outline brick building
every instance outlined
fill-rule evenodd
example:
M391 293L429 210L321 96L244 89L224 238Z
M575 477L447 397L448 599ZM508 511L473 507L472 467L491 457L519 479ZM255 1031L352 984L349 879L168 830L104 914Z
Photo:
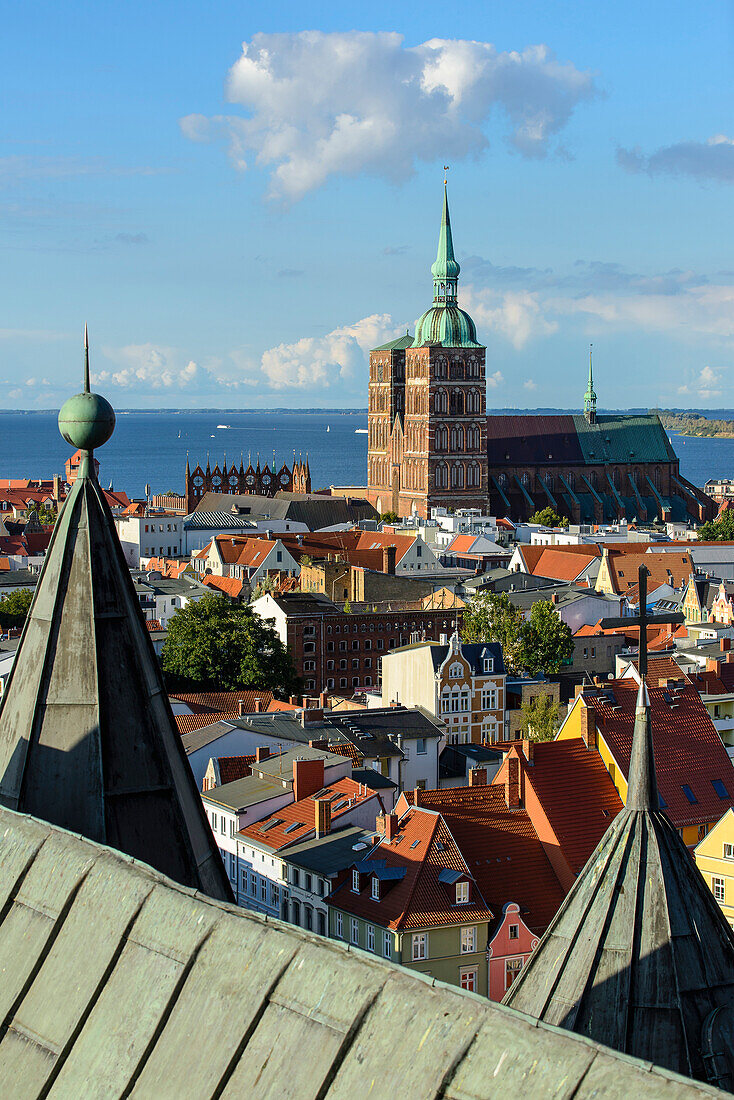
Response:
M311 493L311 478L308 459L295 461L291 467L284 463L278 468L273 454L272 468L266 461L262 467L258 455L255 467L248 459L248 467L244 468L242 456L238 467L234 462L228 466L226 456L221 467L216 463L212 469L208 455L205 468L198 463L192 471L187 457L185 473L185 509L187 513L193 512L207 492L231 495L256 495L272 497L278 492L290 492L307 494Z
M446 189L437 256L432 268L434 303L416 322L415 337L407 335L373 350L370 355L368 438L368 498L378 512L393 511L404 517L415 513L427 519L433 506L485 508L488 494L485 397L485 348L477 342L474 321L458 306L457 287L460 268L454 253Z
M275 597L268 593L252 603L252 607L262 618L273 620L278 633L292 655L296 672L302 679L306 691L343 692L359 692L376 688L380 683L382 655L398 647L423 639L447 641L461 617L461 609L391 609L392 605L376 610L353 607L349 614L323 595L295 592Z

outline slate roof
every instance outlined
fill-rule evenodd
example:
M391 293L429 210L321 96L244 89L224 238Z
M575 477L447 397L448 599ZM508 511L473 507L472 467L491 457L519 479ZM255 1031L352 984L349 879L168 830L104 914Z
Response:
M314 837L291 846L283 854L283 859L290 864L315 873L330 877L351 866L360 854L371 847L374 830L366 830L360 826L347 825L319 838ZM355 852L355 845L366 845L364 849Z
M292 776L286 776L281 780L275 780L270 777L265 778L249 775L202 793L203 800L216 806L221 806L235 813L243 812L249 807L260 803L292 789Z
M88 1096L90 1080L99 1096L193 1097L204 1100L220 1096L295 1096L303 1100L364 1096L389 1071L389 1090L410 1100L502 1100L514 1092L589 1100L602 1096L678 1100L718 1096L716 1091L622 1057L588 1040L552 1029L476 996L416 975L373 956L237 908L211 902L123 856L37 821L0 809L0 899L0 950L3 956L3 1010L8 1026L0 1041L0 1090L10 1096L22 1081L24 1095L37 1099L52 1090L68 1096ZM294 1074L294 1052L308 1049L308 1058L300 1057Z
M523 809L507 810L503 787L490 785L417 792L418 803L442 815L458 845L466 862L495 918L501 919L505 904L510 901L519 903L524 922L537 934L545 930L563 900L564 893L528 814Z
M91 453L85 457L56 524L0 708L0 800L5 806L39 816L146 861L181 882L228 901L232 893L176 729L162 675L108 506L94 472Z
M224 528L247 530L257 529L257 520L229 511L204 511L198 510L186 516L183 521L183 530L200 530Z
M364 497L344 497L324 495L291 495L279 493L273 498L247 494L234 495L206 492L194 512L229 511L234 505L240 510L240 514L254 518L290 520L304 523L312 531L336 523L349 522L354 523L362 519L374 519L378 514Z
M734 805L734 771L720 738L696 689L687 681L683 687L670 690L649 686L658 785L665 809L676 827L718 820L729 807ZM597 725L624 776L628 775L635 716L635 703L638 685L635 680L617 679L609 683L608 689L593 693L584 691L584 699L594 706ZM730 797L721 798L713 788L713 781L722 781ZM687 784L696 801L692 803L682 789Z

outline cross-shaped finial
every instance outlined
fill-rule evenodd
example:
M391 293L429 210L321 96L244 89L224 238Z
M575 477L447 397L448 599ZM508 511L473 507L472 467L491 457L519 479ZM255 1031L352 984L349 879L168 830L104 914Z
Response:
M605 629L638 625L640 632L638 666L641 679L646 677L648 666L647 629L648 625L676 624L684 621L684 615L680 613L673 613L665 615L649 615L647 608L647 580L650 573L646 566L640 565L638 573L639 611L637 616L603 619L600 626Z

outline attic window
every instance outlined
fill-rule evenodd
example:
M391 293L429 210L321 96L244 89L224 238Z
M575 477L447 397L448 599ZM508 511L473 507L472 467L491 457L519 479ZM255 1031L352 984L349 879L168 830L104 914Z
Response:
M291 833L304 827L304 823L300 822L294 822L288 825L284 831L287 834Z
M261 827L259 830L260 833L264 833L278 826L283 824L283 819L273 818Z
M719 798L727 801L730 797L726 787L723 781L718 779L711 781L713 787Z
M469 900L469 885L468 881L456 883L456 904L468 904Z
M420 840L417 839L411 843L410 848L412 849L416 848L419 844Z
M618 576L620 577L624 577L624 572L621 570L618 571Z
M680 786L682 790L689 803L693 804L697 804L698 800L689 785L684 784Z

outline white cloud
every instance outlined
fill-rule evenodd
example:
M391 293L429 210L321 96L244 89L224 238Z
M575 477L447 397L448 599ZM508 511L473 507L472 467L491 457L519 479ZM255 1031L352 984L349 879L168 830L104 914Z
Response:
M722 283L718 285L702 282L681 287L677 293L664 294L652 293L626 293L586 294L578 297L552 298L546 300L546 308L558 314L585 314L620 329L635 329L656 332L677 332L683 336L704 335L729 340L734 336L734 286Z
M498 332L512 343L516 349L520 349L531 339L549 336L557 330L558 324L545 315L539 294L525 291L509 291L502 293L489 289L467 287L462 296L461 304L470 314L481 331Z
M720 133L704 141L684 141L660 148L648 156L638 148L630 150L621 148L617 150L617 163L629 172L644 172L652 176L662 174L691 176L700 180L714 180L727 183L734 183L734 139Z
M532 379L527 379L523 384L523 388L526 390L531 391L537 390L537 383Z
M504 377L501 371L497 370L492 374L487 376L486 380L487 388L495 389L496 388L504 383Z
M350 325L342 326L321 337L305 337L295 342L282 344L264 351L260 366L269 386L274 389L320 386L326 388L355 380L360 372L364 373L369 349L397 337L402 330L402 326L396 326L389 314L373 314Z
M147 343L140 345L131 345L118 349L103 348L105 356L121 364L117 370L93 371L93 385L109 385L127 389L134 388L158 390L163 389L190 389L203 383L216 382L209 370L181 356L177 349Z
M457 160L480 153L489 144L483 128L494 112L500 112L509 124L509 143L524 156L546 156L554 136L565 126L576 106L596 94L592 76L568 62L560 62L545 45L531 46L521 51L500 51L487 42L435 39L407 48L397 33L327 33L308 31L298 33L258 34L243 44L242 54L228 73L227 98L246 112L246 117L189 115L180 121L182 132L194 141L227 140L232 161L239 171L257 165L271 171L270 195L295 201L333 176L368 173L400 181L411 175L418 161Z
M701 400L709 400L722 397L724 390L724 380L721 375L721 371L712 369L709 365L703 367L697 375L684 384L678 387L677 392L682 395L695 395Z

